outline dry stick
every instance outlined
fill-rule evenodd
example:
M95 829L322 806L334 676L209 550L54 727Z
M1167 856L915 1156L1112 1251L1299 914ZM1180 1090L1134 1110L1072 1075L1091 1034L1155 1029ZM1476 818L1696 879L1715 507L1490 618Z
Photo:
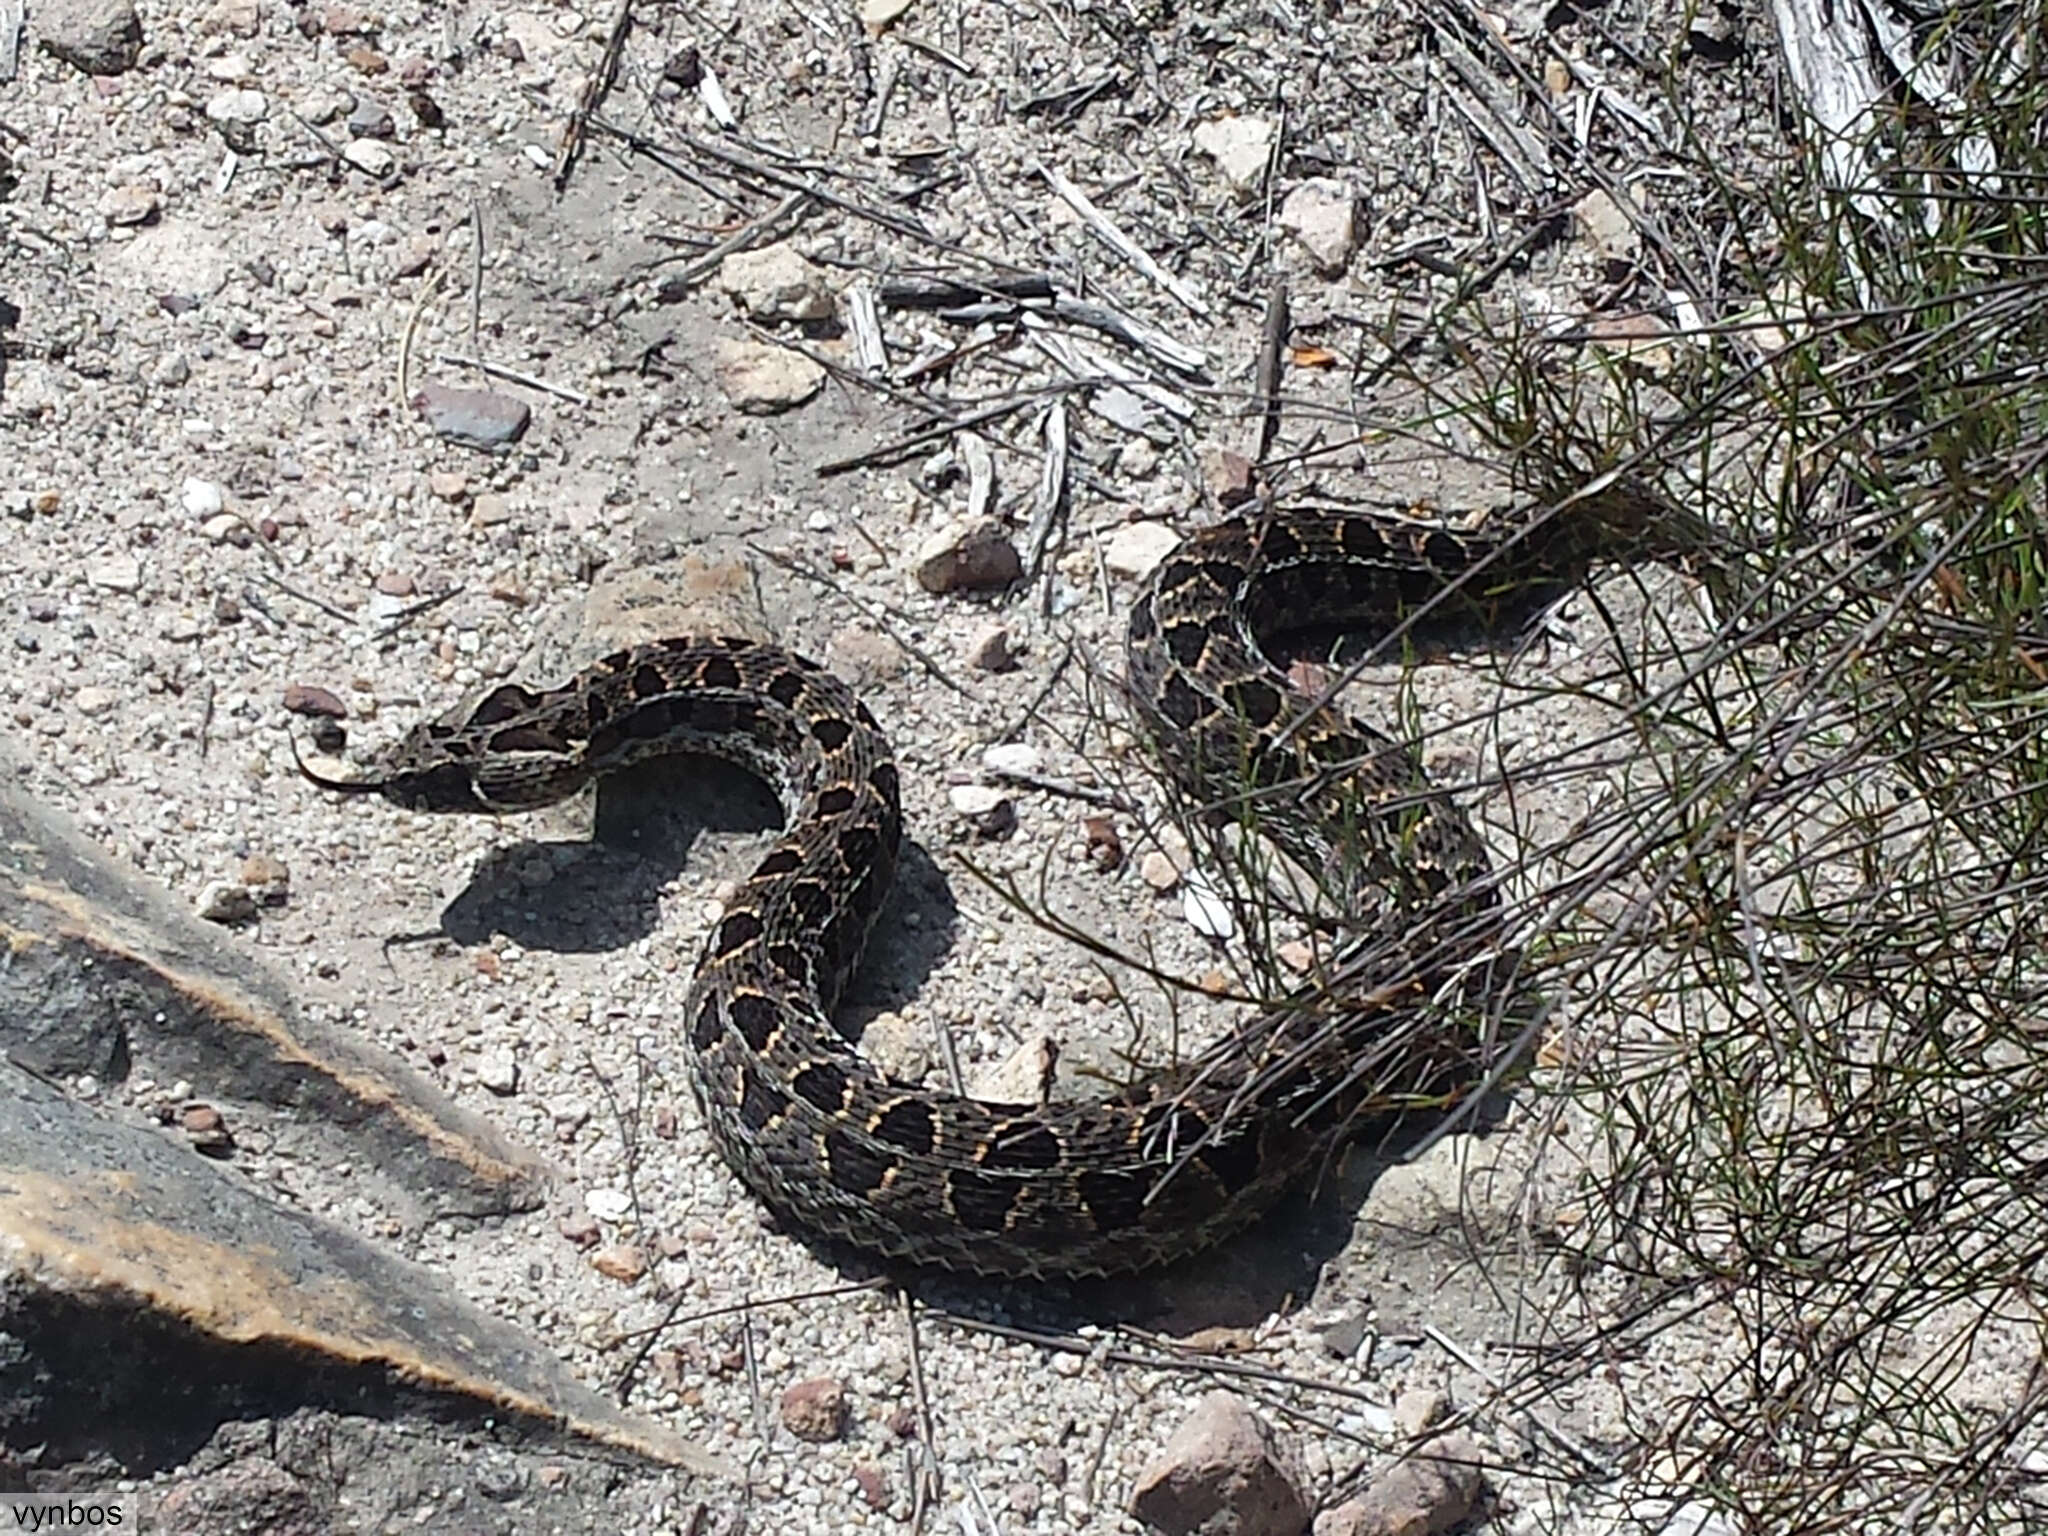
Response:
M915 1304L907 1290L898 1290L908 1341L908 1362L920 1443L924 1456L914 1479L912 1528L920 1530L925 1511L941 1495L932 1415L923 1373Z
M581 406L589 406L592 402L590 397L567 386L555 384L543 378L488 361L479 356L442 352L437 354L439 361L455 366L473 368L483 373L523 385Z
M258 578L282 593L303 602L340 621L351 624L355 622L355 616L316 597L290 585L268 572L258 570Z
M1611 1479L1619 1475L1618 1469L1532 1410L1525 1407L1520 1410L1538 1431L1589 1469ZM1434 1325L1424 1324L1423 1334L1477 1375L1497 1392L1505 1396L1507 1389L1501 1379Z
M483 355L480 343L480 307L483 282L484 248L484 227L479 201L472 195L471 204L472 249L472 284L470 296L470 354L479 358Z
M553 183L557 195L561 194L584 146L590 123L614 81L631 21L631 0L617 0L607 33L605 45L598 65L586 82L577 105L564 129L562 146L556 162Z
M670 1298L668 1311L660 1320L644 1328L623 1331L617 1336L620 1341L639 1339L639 1346L622 1371L613 1389L621 1407L629 1400L632 1381L662 1335L672 1327L682 1327L760 1308L798 1304L821 1299L832 1299L886 1288L893 1283L883 1276L871 1280L780 1295L719 1306L688 1314L680 1311L688 1297L681 1292Z
M373 640L387 639L396 634L415 618L436 608L458 595L464 590L462 586L457 585L400 610L388 624L374 633Z
M768 165L722 144L683 134L680 142L693 153L719 162L764 182L788 190L802 191L821 202L949 254L987 264L1008 265L968 250L964 245L935 236L918 222L831 192L815 182ZM670 151L657 142L603 118L593 117L590 124L619 139L631 150L670 167L674 158Z
M18 63L18 50L24 15L20 0L0 0L0 84L12 83L16 75Z
M745 223L736 231L695 258L679 273L673 274L663 280L664 291L673 286L683 288L692 287L718 269L726 256L751 248L785 220L795 216L800 220L802 211L811 200L809 192L797 191L789 194L770 211Z
M842 584L799 558L754 545L755 552L786 571L810 581L841 598L884 631L935 678L953 691L971 698L972 692L948 674L939 663L913 641L907 638L887 614L849 590Z
M1026 531L1025 579L1034 581L1044 570L1046 553L1054 528L1059 524L1068 502L1068 420L1064 396L1052 399L1043 422L1045 451L1032 519ZM1051 618L1052 584L1049 575L1042 589L1042 610L1044 617Z
M409 407L410 388L409 383L412 344L424 308L438 293L443 278L438 267L423 285L410 311L402 333L395 402L399 419L403 419Z
M1276 279L1270 293L1265 315L1255 383L1255 401L1261 418L1255 451L1252 456L1253 464L1262 464L1278 429L1281 414L1280 385L1282 352L1290 324L1290 309L1285 279Z
M1210 308L1196 291L1184 281L1168 273L1145 251L1113 224L1081 190L1056 170L1040 162L1033 162L1029 168L1037 171L1053 190L1098 237L1130 265L1168 293L1196 318L1208 318Z
M918 431L873 449L819 465L814 473L824 477L885 463L925 445L1008 416L1043 397L1047 390L1020 394L968 414Z

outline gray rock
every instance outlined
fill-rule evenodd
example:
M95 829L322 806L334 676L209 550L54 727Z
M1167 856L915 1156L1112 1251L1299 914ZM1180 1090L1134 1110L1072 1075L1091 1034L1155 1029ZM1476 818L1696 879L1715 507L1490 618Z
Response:
M413 398L414 408L441 438L461 445L488 449L516 443L524 434L531 420L531 410L523 401L491 391L464 389L430 383L422 387Z
M395 136L395 123L390 111L379 101L371 96L357 97L348 114L346 126L351 138L385 140Z
M108 76L123 74L135 65L143 43L141 21L131 0L45 0L34 9L39 42L46 52L88 74Z

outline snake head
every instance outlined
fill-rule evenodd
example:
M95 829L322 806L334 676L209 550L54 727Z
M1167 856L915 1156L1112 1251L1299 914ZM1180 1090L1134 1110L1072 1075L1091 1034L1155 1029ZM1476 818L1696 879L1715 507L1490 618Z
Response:
M439 760L424 760L403 750L413 744L410 738L391 754L389 770L359 779L334 779L316 772L305 763L295 737L290 739L294 762L301 776L319 788L343 795L377 794L401 808L417 811L477 813L519 808L492 803L471 762L443 755Z

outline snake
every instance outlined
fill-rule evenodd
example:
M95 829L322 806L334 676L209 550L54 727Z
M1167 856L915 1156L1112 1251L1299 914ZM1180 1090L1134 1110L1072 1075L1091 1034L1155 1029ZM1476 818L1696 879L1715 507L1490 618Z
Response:
M784 828L712 922L675 1024L704 1126L739 1179L799 1234L907 1265L1008 1279L1123 1276L1174 1263L1240 1232L1304 1179L1367 1117L1394 1104L1450 1104L1489 1068L1464 1031L1417 1024L1458 964L1500 941L1499 900L1486 843L1451 795L1427 779L1417 749L1302 686L1273 659L1280 641L1309 625L1398 639L1421 615L1486 625L1581 578L1593 560L1634 550L1652 534L1654 507L1619 494L1465 528L1390 511L1267 509L1214 522L1186 536L1146 580L1127 617L1124 693L1166 781L1213 817L1240 815L1335 894L1338 909L1391 908L1404 925L1401 945L1367 942L1389 919L1363 923L1339 978L1270 1002L1220 1045L1091 1098L995 1103L887 1076L832 1022L891 888L905 826L898 764L873 711L832 671L778 643L724 635L683 635L621 649L553 688L500 683L472 705L418 724L344 780L299 770L326 791L377 795L409 811L501 814L536 810L641 760L675 753L716 755L760 776L781 799Z

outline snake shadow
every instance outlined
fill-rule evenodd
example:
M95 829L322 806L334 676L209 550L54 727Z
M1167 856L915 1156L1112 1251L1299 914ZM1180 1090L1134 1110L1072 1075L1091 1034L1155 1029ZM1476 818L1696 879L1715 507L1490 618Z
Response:
M757 777L720 759L675 753L606 777L596 788L592 835L587 839L520 839L493 850L440 916L440 935L467 947L501 935L530 950L564 953L614 952L669 926L686 949L694 950L687 923L662 913L663 893L687 867L738 880L751 870L784 820L778 799ZM906 837L897 874L875 932L888 940L874 944L840 1014L861 1017L910 997L952 948L959 911L946 877L922 846Z

